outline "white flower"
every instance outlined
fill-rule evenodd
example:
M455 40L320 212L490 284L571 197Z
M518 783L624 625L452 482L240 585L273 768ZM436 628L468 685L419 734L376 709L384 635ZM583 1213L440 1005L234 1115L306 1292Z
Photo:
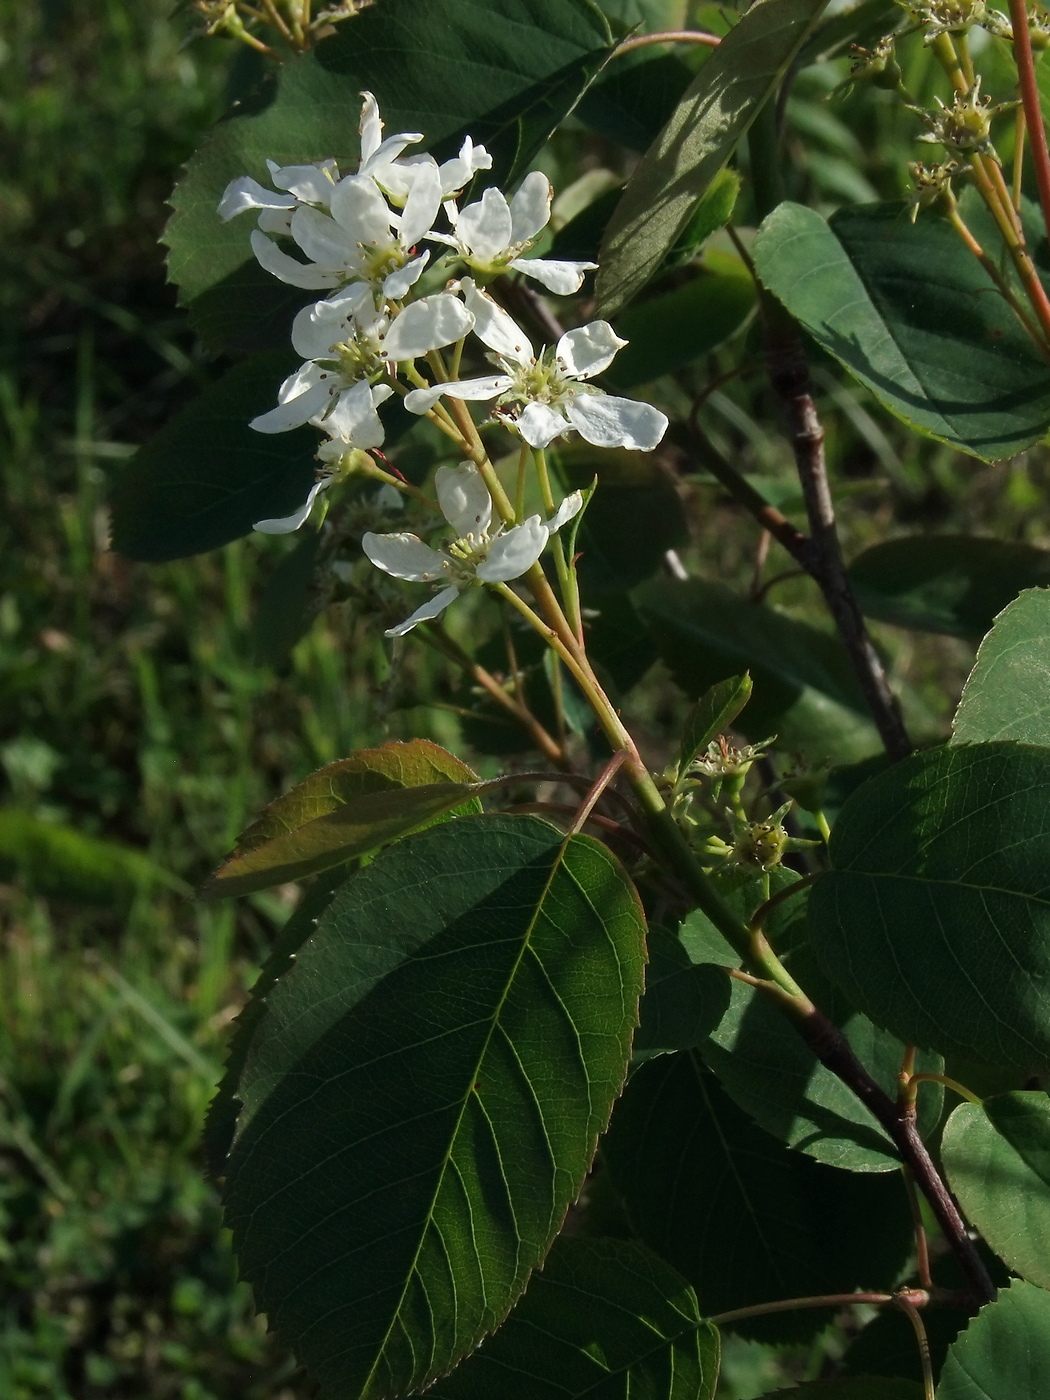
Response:
M452 293L440 293L416 301L395 315L376 311L368 285L357 284L335 297L301 309L292 325L292 342L305 363L279 387L277 407L251 420L251 426L259 432L278 433L312 422L353 447L367 448L381 445L384 432L375 407L392 392L386 384L369 388L369 380L384 373L387 364L410 360L463 338L473 326L473 316Z
M583 507L579 491L565 499L555 516L544 523L538 514L507 530L492 531L492 501L480 473L471 462L463 462L457 467L439 467L435 482L440 508L458 537L443 551L434 550L413 534L364 534L361 547L372 563L397 578L440 585L440 590L402 623L386 631L387 636L403 636L419 622L437 617L463 590L476 582L507 582L522 576L538 560L550 537Z
M404 405L412 412L425 414L442 395L477 401L498 400L499 406L523 405L516 415L500 414L533 448L545 448L553 439L574 429L587 441L599 447L618 447L647 451L657 446L668 426L667 416L649 404L607 394L585 381L607 369L619 349L626 344L603 320L564 333L556 345L537 356L525 333L491 297L465 278L461 285L466 305L474 317L474 332L494 352L504 374L439 384L409 392Z
M445 202L446 213L452 226L452 236L433 232L428 236L448 245L473 269L489 274L496 274L511 268L533 278L556 295L567 295L579 290L585 271L598 267L594 262L527 258L523 256L549 221L553 194L550 183L544 174L535 170L527 176L509 203L501 192L493 187L486 189L481 199L459 211L452 201Z
M318 495L329 487L334 477L326 474L317 481L310 491L304 505L287 517L266 519L256 522L252 527L254 531L264 534L275 535L291 533L299 529L306 520Z

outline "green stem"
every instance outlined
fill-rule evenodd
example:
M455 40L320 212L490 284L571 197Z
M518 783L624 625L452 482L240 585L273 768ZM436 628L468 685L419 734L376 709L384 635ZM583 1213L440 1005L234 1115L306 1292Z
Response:
M982 1099L956 1080L946 1075L929 1072L921 1072L910 1075L910 1084L915 1085L926 1082L937 1083L951 1090L967 1101L979 1106L983 1103Z
M883 1306L895 1302L894 1295L883 1293L850 1293L844 1294L821 1295L782 1300L733 1310L705 1319L716 1326L722 1327L738 1321L794 1310L862 1305Z
M563 602L571 629L582 648L583 642L582 611L577 578L574 570L566 557L561 538L555 535L552 542L552 550ZM542 499L548 518L552 517L556 510L545 451L541 449L534 449L533 453Z

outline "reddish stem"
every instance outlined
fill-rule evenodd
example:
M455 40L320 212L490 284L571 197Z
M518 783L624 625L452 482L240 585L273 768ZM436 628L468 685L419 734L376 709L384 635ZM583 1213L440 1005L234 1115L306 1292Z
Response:
M1026 0L1009 0L1014 52L1018 73L1022 102L1029 134L1033 162L1045 226L1050 238L1050 159L1036 78L1033 53L1030 40Z

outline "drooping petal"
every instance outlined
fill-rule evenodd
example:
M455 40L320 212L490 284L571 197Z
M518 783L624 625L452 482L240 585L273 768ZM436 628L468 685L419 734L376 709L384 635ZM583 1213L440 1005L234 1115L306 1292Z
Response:
M407 146L423 140L423 133L399 133L385 139L371 157L361 165L359 173L373 178L383 187L396 183L396 173L399 168L398 158ZM391 187L391 192L396 198L397 190Z
M456 193L463 188L478 170L491 168L492 158L483 145L475 145L469 135L464 140L458 156L443 163L440 168L443 195L448 196Z
M565 417L548 405L537 402L531 402L526 405L515 425L523 439L533 448L546 448L554 438L569 431L570 426Z
M583 504L582 493L578 490L571 493L562 501L555 514L546 522L549 533L553 535L578 514L582 508Z
M250 420L250 427L257 431L270 434L287 431L305 424L326 407L334 388L338 387L337 380L327 377L318 379L293 396L281 400L275 408Z
M361 93L363 102L359 126L361 165L365 164L377 151L381 143L383 126L376 98L369 90Z
M549 530L537 514L495 539L490 547L486 558L476 569L476 577L485 582L506 582L520 577L538 560L549 539Z
M408 533L380 534L368 532L362 536L362 549L372 563L389 574L409 581L426 582L437 580L448 574L451 568L451 561L444 555L432 549L415 535Z
M403 636L420 622L433 619L438 616L458 597L460 590L458 586L453 585L438 593L414 612L403 622L385 631L385 635L391 637Z
M278 189L287 190L298 200L310 204L317 204L327 208L338 176L338 168L335 160L328 159L316 165L295 165L280 167L273 161L267 161L273 183Z
M353 243L368 246L376 246L389 243L392 218L391 211L382 193L373 179L367 176L353 175L343 179L333 190L331 205L332 217Z
M458 341L468 333L475 320L462 301L450 293L438 293L412 303L396 316L386 335L384 353L385 357L393 361L409 360Z
M251 177L243 176L229 182L218 205L218 213L224 222L249 209L268 210L288 210L296 208L296 200L293 195L276 193L267 189Z
M488 533L492 516L492 500L481 474L473 463L466 462L454 467L444 466L439 467L434 481L440 508L460 539L470 535L477 537Z
M516 258L508 265L513 269L537 281L555 295L564 296L570 295L580 289L586 271L596 269L598 265L592 262L544 259L540 258Z
M661 440L668 425L668 419L662 412L649 404L605 394L579 393L566 403L565 412L571 423L589 443L602 447L622 447L632 450L648 451L653 449Z
M313 486L304 505L287 517L266 519L256 522L252 527L254 531L264 534L275 535L290 533L300 528L307 518L318 494L330 485L330 478L324 478Z
M294 213L294 209L268 209L260 212L257 222L257 226L263 233L287 237L291 237L291 221Z
M310 260L321 268L337 270L343 277L357 275L360 264L360 252L355 242L330 216L304 204L296 210L292 218L292 238Z
M523 366L529 366L534 358L534 349L526 334L506 311L495 302L492 297L475 285L471 278L463 278L460 283L465 304L474 316L474 330L479 339L498 354Z
M426 161L418 165L400 220L400 231L402 242L407 249L413 247L428 233L440 207L442 199L441 178L438 166L429 156Z
M264 269L285 283L311 290L320 290L338 285L343 278L339 271L301 263L282 250L258 228L251 232L250 243L257 260Z
M619 349L628 343L617 335L607 321L599 320L569 331L562 335L556 346L556 357L560 365L567 374L579 379L586 379L604 371L611 363Z
M396 301L404 298L421 275L430 259L430 252L425 252L402 267L389 274L383 282L382 289L384 298Z
M418 414L426 413L444 394L465 400L482 401L495 398L513 385L509 376L489 376L468 380L436 384L428 388L409 391L404 400L404 405L411 412Z
M467 206L460 212L456 228L459 237L479 263L487 264L496 260L505 253L511 243L512 221L511 212L503 193L491 186L485 190L481 200Z
M534 171L526 176L510 203L510 211L512 222L511 238L507 241L519 245L528 242L546 226L550 218L553 191L548 177L539 171Z
M385 435L384 427L376 410L372 392L367 380L361 380L339 393L332 410L324 420L325 430L351 447L367 449L382 445Z

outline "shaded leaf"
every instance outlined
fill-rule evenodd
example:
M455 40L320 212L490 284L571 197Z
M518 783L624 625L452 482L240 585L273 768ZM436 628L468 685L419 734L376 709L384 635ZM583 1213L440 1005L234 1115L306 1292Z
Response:
M837 1400L922 1400L923 1392L922 1386L912 1381L898 1378L857 1376L806 1384L786 1390L770 1393L765 1400L786 1400L790 1397L797 1397L801 1400Z
M1044 1400L1050 1367L1050 1293L1019 1279L1000 1292L997 1301L984 1307L950 1348L937 1389L937 1400Z
M714 684L747 669L753 678L753 695L737 726L750 741L760 741L776 733L783 749L805 749L817 760L832 754L844 761L864 755L879 743L845 651L836 639L764 605L745 600L721 584L694 579L685 582L661 577L642 586L632 595L664 660L684 692L697 697Z
M913 225L903 215L903 205L869 205L840 210L828 223L813 210L785 201L764 220L754 243L757 274L803 326L892 412L918 430L990 462L1014 454L1039 440L1050 425L1050 370L990 280L947 223L927 216Z
M718 347L740 327L756 303L755 282L741 260L735 255L713 251L706 253L703 266L689 282L650 299L633 303L617 320L617 333L629 341L605 374L605 381L615 390L628 389L684 367Z
M730 979L720 967L694 964L679 939L658 926L649 929L645 991L639 1009L640 1022L633 1041L632 1056L636 1060L698 1046L718 1024L730 1002Z
M655 55L644 50L637 54L629 53L611 62L608 72L585 93L574 114L577 118L607 140L636 151L645 151L670 118L693 76L689 67L673 53Z
M260 664L278 668L286 664L295 645L306 634L320 607L320 599L314 588L321 534L317 530L305 529L293 547L281 560L267 580L258 603L252 631L253 658Z
M450 1376L427 1392L438 1400L562 1400L600 1396L602 1400L631 1400L637 1395L668 1400L709 1400L714 1395L719 1363L718 1331L700 1318L694 1292L682 1278L645 1247L618 1239L559 1239L505 1325Z
M1050 746L1050 689L1046 683L1050 666L1050 589L1032 589L1021 594L998 618L980 646L973 671L967 681L953 721L953 744L1007 740Z
M656 274L696 205L723 166L792 61L825 6L825 0L756 0L705 62L668 123L639 163L607 228L600 253L596 287L600 307L605 316L620 310Z
M810 891L810 919L814 946L828 973L858 1008L901 1039L946 1054L954 1053L1033 1072L1050 1066L1050 907L1046 899L1046 870L1050 860L1050 750L1012 743L991 743L919 752L862 785L847 799L836 822L828 851L832 867Z
M392 742L329 764L271 803L239 839L234 851L210 878L200 893L205 898L231 897L310 875L372 850L468 803L485 787L465 764L429 740L416 739L405 742Z
M632 885L606 848L586 837L567 837L535 818L498 816L447 823L398 843L343 884L288 970L269 993L240 1078L241 1112L227 1166L226 1206L241 1267L264 1308L330 1397L392 1397L422 1387L448 1370L501 1322L547 1251L582 1183L625 1071L642 979L645 923Z
M1050 583L1050 552L1022 543L967 536L922 536L883 542L860 553L848 570L859 604L868 616L900 626L961 637L981 636L990 629L996 616L1024 589Z
M751 1122L728 1098L692 1050L644 1063L632 1076L603 1144L604 1157L636 1233L694 1285L704 1316L784 1298L892 1284L910 1248L911 1226L904 1194L896 1177L842 1173L789 1150ZM811 1310L733 1322L733 1329L770 1341L798 1340L825 1326L828 1314Z
M981 1104L962 1103L953 1112L945 1125L941 1150L950 1185L967 1217L1010 1268L1041 1287L1050 1287L1050 1100L1043 1091L1018 1091L988 1098Z
M680 746L679 766L683 769L712 742L728 730L749 701L753 687L750 675L746 673L738 676L732 676L713 686L700 697L687 719Z

